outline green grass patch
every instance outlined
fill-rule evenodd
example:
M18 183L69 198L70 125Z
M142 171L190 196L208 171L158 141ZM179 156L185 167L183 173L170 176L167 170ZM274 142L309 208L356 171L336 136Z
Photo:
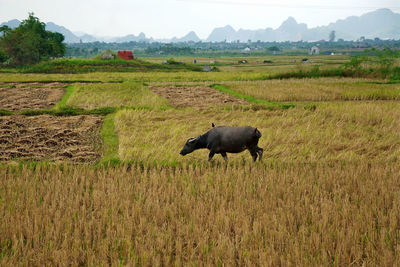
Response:
M115 114L110 114L105 117L103 125L101 130L101 134L103 141L103 149L104 153L101 161L99 163L103 165L114 166L120 165L121 161L118 156L118 139L116 134L115 133L115 129L114 122Z
M83 109L81 108L70 106L64 106L58 109L53 109L31 110L23 110L19 112L20 115L29 116L35 116L47 114L49 115L60 116L67 116L88 115L103 115L103 116L116 112L117 109L113 107L106 107L88 110Z
M15 114L11 111L6 110L2 109L0 109L0 116L7 116Z
M271 109L287 109L295 107L295 105L291 103L280 103L272 102L256 98L248 95L242 94L238 92L218 84L214 84L210 86L222 92L227 93L233 96L238 98L243 99L249 102L264 105Z
M55 109L59 109L65 106L66 106L68 100L74 91L74 86L72 85L70 85L66 87L66 91L63 97L60 102L59 102L52 108Z

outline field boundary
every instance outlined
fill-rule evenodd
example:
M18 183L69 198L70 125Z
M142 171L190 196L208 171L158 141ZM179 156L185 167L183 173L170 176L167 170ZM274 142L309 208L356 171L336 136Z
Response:
M281 103L273 102L255 98L256 97L249 96L230 89L220 84L213 84L209 86L213 88L214 88L221 92L229 94L233 96L253 103L265 105L267 108L274 109L285 109L294 108L296 104L290 103Z
M57 103L56 103L52 109L59 109L66 106L66 104L68 100L73 93L75 89L73 85L68 85L70 86L66 86L66 90L61 100Z
M47 115L62 116L68 116L89 115L108 115L108 114L116 112L117 109L113 107L109 107L87 110L76 107L68 106L64 106L64 107L57 109L53 109L31 110L22 110L21 112L17 113L18 115L29 116Z
M115 126L114 121L115 113L107 115L104 119L103 124L100 132L103 142L103 154L104 152L102 159L98 163L102 165L112 166L119 165L121 162L118 155L118 147L119 143L118 138L115 132Z

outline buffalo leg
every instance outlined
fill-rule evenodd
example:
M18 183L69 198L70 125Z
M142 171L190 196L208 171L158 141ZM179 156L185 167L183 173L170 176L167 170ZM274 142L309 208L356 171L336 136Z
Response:
M259 161L262 161L263 149L259 147L257 147L257 152L259 156Z
M228 161L228 158L226 152L222 152L220 153L222 157L223 157L225 161Z
M257 156L257 151L253 150L249 150L254 162L256 161L258 154Z
M212 149L209 154L209 158L208 161L211 161L213 157L215 154L215 153Z

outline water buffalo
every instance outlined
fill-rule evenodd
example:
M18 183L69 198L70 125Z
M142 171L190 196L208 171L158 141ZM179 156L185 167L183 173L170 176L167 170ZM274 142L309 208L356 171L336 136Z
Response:
M239 153L247 149L250 153L254 161L256 161L258 155L260 162L262 159L263 149L257 146L262 133L256 128L247 126L243 127L215 126L212 122L213 128L204 134L196 137L188 139L180 153L183 156L192 152L198 149L206 148L210 150L209 156L209 160L211 160L215 154L220 154L227 162L227 153Z

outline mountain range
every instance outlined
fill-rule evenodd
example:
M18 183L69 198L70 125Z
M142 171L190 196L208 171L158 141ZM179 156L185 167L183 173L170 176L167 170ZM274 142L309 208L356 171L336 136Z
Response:
M50 31L62 33L65 37L65 42L69 43L88 42L93 42L97 41L104 42L115 42L120 43L133 41L174 43L194 41L192 42L205 41L209 42L234 41L246 42L249 40L270 42L275 41L279 42L284 41L316 41L324 39L327 40L331 31L335 31L337 39L352 40L358 39L362 36L366 38L396 39L400 39L400 14L392 12L390 9L379 9L360 16L352 16L343 20L339 20L326 26L310 28L304 23L298 23L292 16L286 20L276 29L269 28L254 30L240 29L236 31L230 24L224 27L215 28L211 33L206 40L202 40L192 31L181 38L174 37L170 39L158 39L148 38L143 32L136 36L132 34L121 37L96 37L88 34L80 33L74 33L64 27L51 22L46 23L46 29ZM0 26L6 25L12 28L16 27L21 23L17 19L0 24Z

